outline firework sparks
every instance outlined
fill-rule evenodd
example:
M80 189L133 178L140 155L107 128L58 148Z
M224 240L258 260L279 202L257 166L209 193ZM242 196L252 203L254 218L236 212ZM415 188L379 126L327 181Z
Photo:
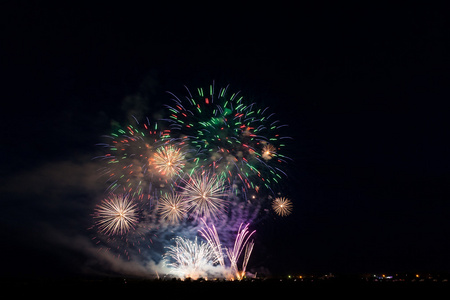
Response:
M240 273L239 274L238 278L241 279L245 276L246 272L247 265L251 255L254 246L254 242L252 239L245 247L245 252L242 265L242 269Z
M286 216L292 213L293 206L292 202L288 199L284 197L277 197L272 203L272 207L275 212L276 213L280 216Z
M205 220L201 219L205 226L199 230L200 234L205 238L206 242L197 242L197 237L192 241L182 237L175 237L175 245L166 247L167 251L163 257L167 267L171 268L171 273L181 278L192 278L207 277L209 272L216 268L214 271L220 270L221 277L231 279L235 278L239 280L243 279L246 273L246 269L254 246L253 240L249 241L251 236L256 232L254 231L250 232L248 228L249 224L245 225L241 224L238 230L233 248L224 248L221 243L218 234L214 225L208 226ZM240 271L237 265L243 251L244 255L242 262L242 267ZM230 266L225 265L225 257L229 259ZM226 250L227 256L223 255ZM218 275L216 271L215 275Z
M184 167L185 163L184 159L184 155L182 153L180 148L176 148L172 146L162 146L156 150L153 161L157 170L163 175L170 177L180 173Z
M214 83L207 88L199 88L192 92L188 88L186 97L179 98L171 93L174 103L166 106L170 112L168 116L157 123L140 122L135 118L136 123L125 126L114 125L110 135L104 136L105 142L101 144L103 155L96 157L106 164L99 170L106 181L108 196L95 208L93 228L97 229L96 241L108 244L108 248L118 253L119 245L127 248L117 256L124 255L130 259L134 249L141 251L142 246L152 247L146 242L153 242L153 236L160 238L171 237L179 230L185 236L175 238L173 246L165 248L164 260L176 276L194 278L203 277L214 268L214 273L220 272L224 278L241 280L245 275L254 244L251 238L255 231L249 231L247 222L256 218L262 206L271 203L263 200L272 197L263 194L270 191L275 196L274 189L286 174L283 169L289 159L284 153L285 139L289 139L278 130L283 127L269 110L247 101L239 92L230 92L228 87L216 88ZM279 197L272 201L272 207L276 214L284 216L292 213L293 203L286 198ZM226 233L224 243L231 247L224 246L219 238L218 230L221 234L228 228L236 228L240 225L234 240L230 241ZM199 218L205 225L197 232L206 241L188 240L185 235L199 228ZM164 231L166 227L170 232L167 236ZM163 222L171 226L161 226ZM151 203L157 199L156 205Z
M233 248L227 248L226 251L231 263L231 269L232 273L236 274L237 279L240 280L245 276L245 269L247 265L249 258L253 248L254 243L252 242L249 244L252 246L248 246L249 239L256 231L249 232L248 228L249 224L245 225L242 229L242 224L241 224L237 233L235 241ZM244 259L243 270L239 272L237 264L242 252L244 248L246 253Z
M269 144L265 144L262 150L262 158L267 161L268 160L272 159L275 155L276 151L276 149L273 145Z
M210 175L203 173L200 175L190 176L183 189L183 194L187 201L191 204L191 208L196 216L208 218L217 218L219 214L225 212L226 202L224 198L227 194L225 190L225 183L215 175Z
M287 125L280 125L277 120L273 120L274 113L268 114L267 109L257 108L255 103L246 103L245 98L238 93L228 93L228 87L216 89L212 83L208 89L198 88L196 94L187 89L189 96L182 100L172 93L174 105L167 106L171 113L168 120L171 124L172 132L176 135L187 137L187 143L193 148L198 150L197 164L203 167L212 167L218 175L231 185L235 182L241 182L241 186L244 193L249 189L253 189L262 184L269 189L272 183L276 183L282 178L280 174L286 174L281 170L281 166L289 158L279 153L285 145L283 140L290 137L280 136L279 129Z
M108 198L103 200L101 204L96 207L95 214L95 218L98 218L97 225L102 233L109 235L122 235L126 233L138 223L138 213L136 204L130 199L128 195L112 195Z
M100 175L106 177L109 185L107 189L110 192L115 192L119 187L129 194L142 200L145 193L149 191L153 187L159 187L163 182L160 176L153 176L160 173L151 171L155 169L149 165L154 158L157 149L159 149L166 143L170 142L170 130L162 130L158 129L157 122L150 126L150 122L144 123L139 123L136 119L136 124L132 125L130 124L124 127L116 125L115 128L110 135L103 136L105 143L98 144L106 153L95 158L101 160L106 164L100 171Z
M206 222L203 218L202 221L204 223L205 227L200 230L201 235L205 238L212 249L217 259L221 266L225 266L224 258L222 248L218 234L216 229L214 225L213 224L210 228L206 223Z
M171 268L173 274L179 277L196 279L200 277L206 277L206 271L208 267L216 262L216 259L213 251L209 244L204 242L197 242L197 238L193 241L180 237L176 237L174 240L176 245L167 247L168 250L164 256L164 260L167 266Z
M180 194L172 193L164 194L159 200L157 207L159 213L163 219L167 219L169 222L173 224L177 223L186 216L188 209L188 205L187 203Z

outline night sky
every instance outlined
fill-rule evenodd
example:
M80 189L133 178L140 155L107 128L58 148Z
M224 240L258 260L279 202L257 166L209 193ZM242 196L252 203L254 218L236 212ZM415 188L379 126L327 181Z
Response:
M152 117L159 114L170 98L166 91L183 94L185 85L194 88L215 83L218 87L227 85L261 105L269 106L282 122L288 124L287 134L293 138L286 150L293 161L286 169L289 176L283 183L294 204L294 213L288 217L267 219L256 225L258 243L249 266L278 275L293 273L322 273L450 271L450 177L448 103L450 96L450 24L445 9L437 7L416 7L292 6L232 7L225 3L201 8L166 6L129 7L122 5L43 6L37 3L2 8L1 68L3 76L1 171L0 189L1 203L2 276L87 276L99 267L84 247L93 205L92 197L104 189L95 179L97 175L91 162L101 135L109 133L113 121L126 122L128 112L136 112Z

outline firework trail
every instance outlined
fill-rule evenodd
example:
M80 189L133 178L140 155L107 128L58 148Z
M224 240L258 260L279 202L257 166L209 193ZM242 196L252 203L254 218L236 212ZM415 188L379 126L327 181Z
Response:
M252 239L245 247L245 252L242 265L242 269L240 273L239 271L238 279L240 280L244 277L246 273L246 269L254 246L254 242Z
M248 229L249 224L245 225L242 229L242 224L241 224L238 231L236 236L235 241L233 248L226 248L227 255L231 263L231 272L234 273L239 280L242 279L245 274L245 269L247 265L254 243L251 241L250 251L247 246L250 238L256 231L249 232ZM237 264L242 252L245 246L246 250L246 254L244 258L243 271L239 272Z
M206 223L206 222L203 218L202 221L205 227L200 230L201 235L205 238L212 249L217 259L221 266L225 267L224 257L221 243L216 229L214 225L213 224L210 228Z

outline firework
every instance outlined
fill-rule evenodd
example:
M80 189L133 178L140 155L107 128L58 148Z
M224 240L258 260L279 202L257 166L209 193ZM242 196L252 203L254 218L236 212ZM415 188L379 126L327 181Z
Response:
M177 223L186 216L188 209L188 205L187 203L180 194L172 193L167 193L160 197L157 207L159 213L163 219L167 219L170 223L174 224Z
M251 237L256 231L249 232L248 228L249 224L245 225L241 224L235 238L234 248L224 248L221 243L218 234L214 225L208 226L205 220L201 219L205 227L199 230L200 234L205 238L206 242L197 242L197 237L192 241L182 237L175 237L175 245L166 247L167 251L164 256L164 260L167 266L171 269L171 273L182 278L192 277L190 278L206 277L208 272L215 271L215 275L226 278L235 278L240 280L245 276L246 270L254 245L254 241L249 241ZM243 251L244 253L241 270L239 270L237 265ZM226 251L229 262L231 266L226 266L225 259L224 250Z
M280 216L286 216L292 213L293 206L292 202L288 199L284 197L277 197L272 203L272 207L276 214L277 214Z
M105 143L98 144L106 153L95 158L102 160L106 165L100 170L100 175L106 177L108 185L107 191L112 192L116 192L118 188L138 199L143 199L144 194L150 194L152 187L157 188L168 185L167 178L156 176L162 172L154 171L156 167L150 164L154 161L155 155L158 149L171 142L170 134L170 130L163 130L159 129L157 123L150 125L150 122L144 123L139 123L136 119L136 124L132 125L130 124L124 127L116 125L116 127L110 135L105 136ZM181 167L178 160L177 165L173 170L179 170L176 168Z
M157 149L152 161L158 171L163 175L170 177L180 173L184 167L185 163L184 156L181 152L181 148L176 148L170 145L169 146L165 145Z
M213 224L210 228L206 223L206 222L203 218L202 221L204 223L205 227L200 230L201 235L205 238L213 251L217 259L221 266L225 266L224 258L222 248L218 234L216 229L214 225Z
M194 215L198 217L213 218L213 219L217 218L219 214L224 213L227 201L224 199L227 195L224 182L215 175L210 175L203 172L199 175L194 175L189 177L183 188L183 195L190 205Z
M245 247L245 252L242 265L242 269L239 273L238 279L242 279L245 276L246 272L247 265L251 255L254 246L254 242L252 239Z
M189 95L181 99L172 93L174 104L167 106L172 115L167 119L171 124L172 133L181 137L186 137L190 146L198 151L198 155L194 160L197 166L214 168L215 172L230 185L236 182L240 182L244 193L249 189L258 189L262 185L269 189L273 183L277 183L282 178L281 174L285 174L282 170L282 166L288 158L281 154L285 139L289 137L280 136L279 129L285 126L273 119L274 114L269 114L266 108L257 108L255 103L246 103L245 99L238 92L230 94L227 87L218 89L212 84L208 89L198 88L195 94L186 88Z
M276 154L276 149L273 145L269 144L265 144L262 150L262 158L267 161L268 160L272 159Z
M196 279L200 277L206 277L207 273L206 272L209 267L217 262L214 252L207 242L198 242L196 237L194 241L193 241L180 237L176 237L174 240L176 245L167 247L167 251L164 256L164 260L167 266L171 268L173 274L179 277Z
M103 200L101 204L96 207L95 212L95 216L98 220L97 225L100 231L101 232L108 235L122 235L126 233L131 229L133 229L138 222L138 214L136 205L128 195L110 195L110 197Z
M248 229L249 224L245 225L242 229L242 224L241 224L238 231L236 236L235 241L233 248L227 248L226 251L229 259L231 263L231 269L232 273L236 274L237 279L242 279L245 275L245 270L251 253L253 248L254 243L252 241L248 247L248 243L250 238L256 231L249 232ZM241 271L238 270L237 264L242 252L244 248L246 253L244 259L243 267Z
M115 125L110 135L104 136L105 140L101 145L103 151L97 158L105 165L100 170L101 176L106 178L105 186L109 194L95 209L93 227L98 235L92 240L99 244L105 244L105 250L128 258L137 253L145 255L162 248L173 235L178 235L163 256L166 265L172 269L172 273L183 278L196 278L213 273L221 277L241 280L245 275L254 244L252 237L255 231L250 231L247 222L263 216L259 213L262 207L269 204L275 188L285 175L284 168L289 159L285 154L284 148L287 137L282 135L283 127L267 107L261 107L249 101L238 92L231 92L228 87L216 88L214 83L207 88L199 88L192 92L186 88L187 96L179 98L172 93L174 103L166 106L171 115L153 124L148 120L122 126ZM279 197L272 202L273 210L281 217L292 213L292 201ZM186 239L196 230L205 241ZM228 230L240 226L236 234ZM198 231L202 221L204 226Z

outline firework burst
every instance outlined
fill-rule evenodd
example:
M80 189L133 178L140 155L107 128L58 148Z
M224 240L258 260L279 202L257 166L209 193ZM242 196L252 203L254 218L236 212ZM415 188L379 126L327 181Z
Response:
M171 145L167 145L161 147L157 149L152 161L159 173L165 176L172 177L172 176L180 174L185 165L184 155L181 151L181 148L176 148Z
M244 193L249 189L258 189L262 185L271 190L270 185L277 183L282 177L282 166L288 158L280 153L284 145L283 140L289 137L280 136L279 129L286 125L280 125L278 121L273 119L274 114L268 114L267 109L257 108L255 103L248 104L238 92L230 94L227 87L218 89L212 84L208 89L198 88L195 94L186 88L189 96L180 99L172 93L174 105L167 106L171 113L168 120L171 124L172 133L181 137L186 137L190 146L198 151L198 155L194 160L197 166L214 168L215 172L230 185L236 182L240 182Z
M215 219L221 214L225 212L227 202L225 198L227 195L224 181L219 178L215 175L210 175L203 172L199 175L194 175L189 177L183 188L183 195L190 205L192 211L195 216Z
M214 225L208 226L205 220L201 219L205 227L199 230L201 236L205 238L206 242L198 242L196 236L194 241L181 237L174 238L175 245L166 247L167 250L163 258L167 267L171 268L171 273L181 278L191 278L206 277L212 272L216 276L230 279L234 278L240 280L245 276L248 263L254 246L254 242L249 240L255 231L250 232L248 228L249 224L245 225L241 224L237 232L233 248L223 248L216 229ZM244 256L242 260L242 267L240 271L238 268L238 262L244 250ZM230 265L225 264L225 257L227 257ZM227 256L223 255L225 250Z
M262 158L267 161L268 160L272 159L276 154L276 149L273 145L269 144L265 144L262 150Z
M284 197L277 197L272 203L272 207L276 214L277 214L280 216L286 216L292 213L293 206L292 202L288 199Z
M113 195L115 194L109 196L109 198L104 199L100 205L99 204L95 210L95 218L98 219L96 223L100 232L109 235L122 235L127 233L131 229L133 229L138 222L138 213L136 204L130 199L128 195Z
M157 210L160 215L163 219L167 219L170 223L174 224L177 223L184 218L187 214L188 208L188 204L180 194L174 193L167 193L160 197L157 206Z
M105 161L105 166L100 171L100 175L106 177L109 185L107 191L112 192L116 192L118 188L138 199L143 199L145 194L150 194L152 188L158 188L163 185L167 186L167 179L157 175L160 173L152 170L156 169L151 164L158 149L171 142L170 134L170 130L159 130L157 123L151 126L149 122L140 124L137 120L135 125L130 124L125 127L117 126L110 135L104 136L106 143L97 144L102 147L106 153L95 158Z
M167 266L171 268L173 274L181 278L189 278L196 279L200 277L206 277L209 266L216 263L216 258L209 244L204 242L198 242L196 237L194 241L179 237L174 238L175 245L167 247L167 251L164 256L164 260Z
M167 106L170 115L156 123L140 122L135 118L135 123L124 126L114 125L110 135L104 136L105 142L100 144L103 152L96 158L105 164L100 170L108 195L94 210L94 223L92 227L98 235L92 239L98 245L105 245L104 249L129 259L134 255L156 251L163 248L174 235L179 235L163 256L166 265L172 269L173 274L183 278L205 277L213 269L225 278L241 279L245 276L248 263L254 247L252 238L255 231L250 232L248 222L264 216L260 212L261 208L270 205L275 189L286 174L283 169L289 159L285 154L285 142L288 137L282 135L283 126L267 108L248 101L238 92L229 91L229 87L215 88L214 83L208 87L191 91L187 88L187 96L179 98L173 94L173 103ZM290 199L279 197L272 201L272 207L276 214L283 216L291 214L293 206ZM188 239L195 231L204 238L204 242ZM201 220L204 225L199 231Z

